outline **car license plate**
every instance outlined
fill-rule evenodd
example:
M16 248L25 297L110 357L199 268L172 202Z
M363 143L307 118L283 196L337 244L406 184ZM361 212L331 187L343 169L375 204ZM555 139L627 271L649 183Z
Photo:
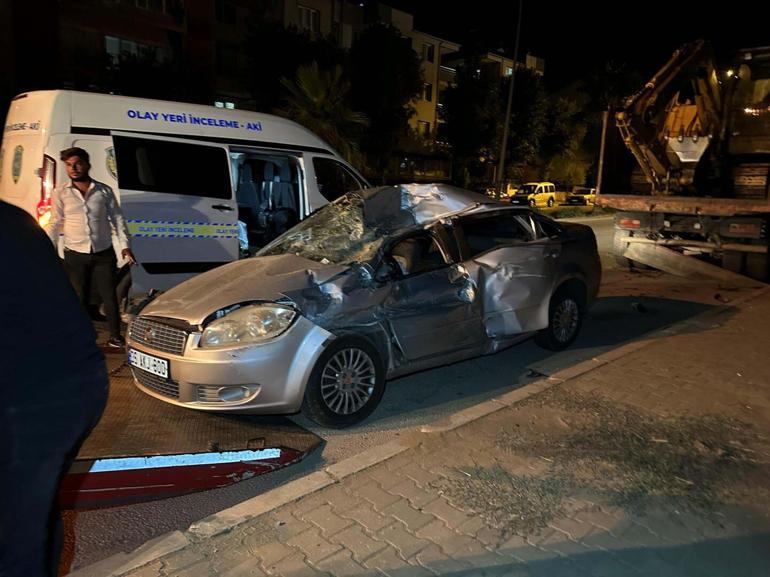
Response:
M138 368L164 378L168 378L168 360L158 358L130 348L129 353L129 361L131 365Z

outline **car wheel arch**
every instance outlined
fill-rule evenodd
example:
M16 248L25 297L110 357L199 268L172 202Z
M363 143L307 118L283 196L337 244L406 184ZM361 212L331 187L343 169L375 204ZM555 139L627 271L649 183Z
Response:
M556 284L551 296L552 298L559 293L565 291L569 291L577 300L579 305L584 312L587 307L588 301L588 287L586 283L581 277L576 274L572 274L563 278Z
M558 284L548 300L547 308L548 312L548 321L545 327L535 334L534 340L539 346L548 350L557 351L563 350L573 342L579 333L587 308L588 288L584 282L574 276ZM567 317L566 324L572 326L564 333L564 312L569 312L571 306L575 316ZM556 319L560 319L557 324L552 324Z
M357 331L339 331L334 333L336 338L330 339L315 362L310 375L304 386L301 410L307 417L322 426L333 428L343 428L357 424L377 408L384 393L387 377L387 367L377 348L367 336ZM365 372L372 371L373 379L369 393L370 397L358 400L365 403L348 413L348 400L358 396L348 392L331 392L331 405L323 392L325 385L328 392L329 368L335 369L334 361L341 355L353 367L363 358L365 363L369 363L368 368L364 367ZM343 351L357 349L363 352L363 357L359 356L355 361ZM337 389L351 385L340 380L344 373L335 375L338 382ZM345 396L344 412L339 411L341 405L335 407L333 403ZM345 378L359 378L353 374ZM353 368L353 373L359 369Z
M349 337L361 339L371 346L378 352L381 361L387 372L390 371L394 354L391 335L380 323L372 325L360 326L356 327L352 326L336 329L332 331L336 340L337 338Z

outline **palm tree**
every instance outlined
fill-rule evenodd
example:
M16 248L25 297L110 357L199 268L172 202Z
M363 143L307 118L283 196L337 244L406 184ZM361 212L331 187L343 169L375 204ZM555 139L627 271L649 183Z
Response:
M343 74L341 65L329 70L319 70L317 62L311 64L302 66L298 70L294 82L282 77L281 83L288 91L286 107L278 112L304 126L331 144L343 157L352 162L358 151L358 139L364 127L370 123L365 115L350 108L349 101L350 84Z

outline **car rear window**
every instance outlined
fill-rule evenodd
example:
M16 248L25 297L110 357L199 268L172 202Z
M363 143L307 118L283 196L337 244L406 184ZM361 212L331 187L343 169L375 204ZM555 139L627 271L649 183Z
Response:
M475 215L461 218L459 221L463 231L467 247L472 257L497 247L517 243L533 241L532 233L522 226L511 210L506 212L487 215Z

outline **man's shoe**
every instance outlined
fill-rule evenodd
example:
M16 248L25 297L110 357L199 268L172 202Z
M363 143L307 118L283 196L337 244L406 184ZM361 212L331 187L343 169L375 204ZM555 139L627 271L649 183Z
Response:
M122 336L117 336L115 337L111 337L107 342L107 346L115 348L124 348L126 343Z

